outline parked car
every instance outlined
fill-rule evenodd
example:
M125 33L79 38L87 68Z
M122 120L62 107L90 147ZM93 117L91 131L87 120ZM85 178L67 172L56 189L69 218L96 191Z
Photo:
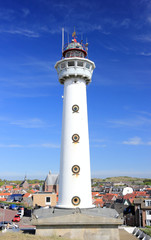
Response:
M17 213L17 215L15 215L12 221L15 222L19 222L20 221L20 217Z
M6 208L4 209L9 208L9 205L7 204L1 203L0 206L2 208Z
M18 206L15 204L11 204L9 207L9 209L16 210L18 209Z
M0 203L0 207L3 208L4 208L5 204L4 203Z
M18 210L17 215L21 216L20 217L20 219L23 217L24 213L22 210Z

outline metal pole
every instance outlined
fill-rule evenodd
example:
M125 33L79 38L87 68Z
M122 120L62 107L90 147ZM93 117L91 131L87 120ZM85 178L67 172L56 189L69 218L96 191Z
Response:
M64 28L62 28L62 52L63 54L64 42Z

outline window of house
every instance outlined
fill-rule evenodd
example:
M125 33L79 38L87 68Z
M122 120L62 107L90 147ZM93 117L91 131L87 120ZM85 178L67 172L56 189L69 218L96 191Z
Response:
M49 204L47 205L51 204L51 198L50 197L46 197L46 204Z
M147 215L151 215L151 210L147 210L146 213L147 211Z
M151 206L151 200L145 200L145 206Z
M71 67L69 66L74 66L74 61L70 61L69 63L68 61L68 66Z
M82 61L78 61L77 64L77 66L83 67L83 62Z
M151 220L146 220L146 224L147 226L151 226Z

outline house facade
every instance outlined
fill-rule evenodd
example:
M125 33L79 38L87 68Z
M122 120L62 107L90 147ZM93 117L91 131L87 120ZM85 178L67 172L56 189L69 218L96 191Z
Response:
M134 199L135 215L136 226L143 226L143 227L147 226L151 226L151 198L147 198L145 199Z
M46 207L47 206L53 207L56 206L57 199L57 195L55 193L47 192L38 192L34 194L33 195L33 204L34 208L36 206Z

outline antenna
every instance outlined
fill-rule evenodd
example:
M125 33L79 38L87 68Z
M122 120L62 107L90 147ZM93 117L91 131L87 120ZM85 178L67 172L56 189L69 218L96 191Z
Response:
M63 54L64 42L64 28L62 28L62 52Z
M87 39L86 37L86 41L85 48L86 46L87 58L88 56L88 44Z
M81 42L83 42L83 33L81 33Z
M68 42L69 45L69 31L67 34Z

